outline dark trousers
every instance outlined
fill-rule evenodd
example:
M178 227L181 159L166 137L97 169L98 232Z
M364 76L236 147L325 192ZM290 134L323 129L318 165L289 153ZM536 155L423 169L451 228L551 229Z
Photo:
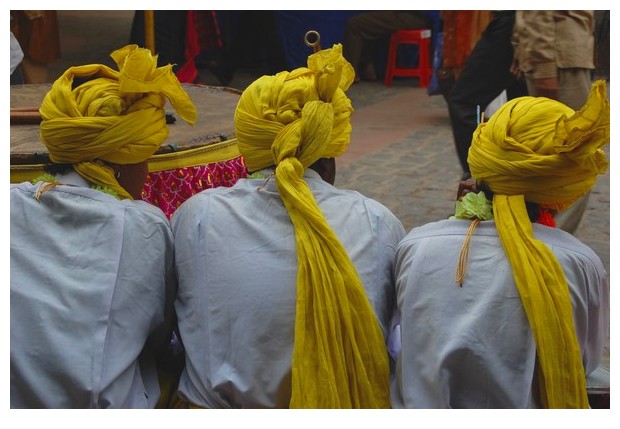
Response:
M481 113L499 95L506 89L508 100L528 94L524 80L516 80L510 72L510 68L513 58L513 50L511 39L515 17L514 11L501 11L496 12L466 61L450 92L448 108L457 154L464 172L469 174L469 167L467 161L468 151L471 144L472 136L477 126L477 107L479 104Z
M232 74L238 67L247 67L257 69L263 73L271 75L287 69L287 63L278 29L278 25L275 11L254 11L218 11L218 16L224 31L224 45L221 58L222 64Z
M172 64L174 73L178 72L185 62L185 48L187 15L187 11L169 10L156 10L154 14L155 46L155 50L158 55L158 67ZM145 26L144 11L135 11L130 36L130 43L136 44L142 47L145 47Z
M427 20L423 11L373 11L353 16L347 21L343 44L343 55L352 65L357 71L361 64L375 61L375 59L378 41L385 40L387 41L392 33L399 29L413 29L432 28Z
M25 83L22 69L21 65L19 65L10 76L10 85L20 85Z

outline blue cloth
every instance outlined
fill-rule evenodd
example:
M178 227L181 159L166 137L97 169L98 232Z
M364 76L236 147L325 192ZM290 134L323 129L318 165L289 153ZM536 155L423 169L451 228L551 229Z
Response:
M307 66L307 56L312 53L312 48L305 45L304 38L306 33L311 30L317 31L320 35L320 44L322 48L328 48L337 43L342 43L344 36L347 20L351 17L366 11L280 11L276 13L278 29L289 68L293 69Z
M320 44L322 48L328 48L337 43L343 43L347 20L356 15L367 12L363 10L347 11L276 11L276 21L287 63L290 69L306 66L308 54L312 53L312 48L305 45L304 38L306 33L311 30L317 31L321 38ZM433 52L435 47L435 37L441 30L440 10L426 11L433 37ZM387 43L384 52L380 52L379 62L384 66L387 59Z

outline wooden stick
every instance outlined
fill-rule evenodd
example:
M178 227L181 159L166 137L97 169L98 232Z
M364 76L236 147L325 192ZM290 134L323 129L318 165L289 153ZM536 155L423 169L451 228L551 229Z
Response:
M19 108L11 108L10 115L10 125L34 125L39 124L42 120L41 115L37 107L23 107Z
M154 56L156 52L155 39L155 29L154 10L145 10L144 13L145 37L145 47L149 49Z
M39 111L39 107L32 106L28 106L26 107L11 107L11 112L37 112Z

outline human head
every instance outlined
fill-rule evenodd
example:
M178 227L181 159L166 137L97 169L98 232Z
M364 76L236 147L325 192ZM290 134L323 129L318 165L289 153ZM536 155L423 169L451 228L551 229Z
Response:
M351 66L342 56L342 47L338 44L332 48L319 51L308 58L308 66L296 69L290 72L283 71L273 76L263 76L248 86L241 96L234 116L239 150L246 162L250 172L277 165L284 159L290 157L296 158L304 167L308 167L320 158L334 158L344 153L348 147L351 132L350 117L353 111L350 101L345 93L353 81L354 72Z
M474 134L468 157L471 174L477 181L482 182L495 194L510 195L523 195L526 200L554 210L564 210L588 192L595 183L597 175L605 172L608 164L605 154L601 148L609 143L609 128L610 116L604 81L598 81L592 87L588 100L581 110L576 112L560 102L542 97L520 97L506 103L485 123L480 124Z
M389 407L389 360L382 332L355 267L338 237L327 222L303 176L305 168L312 166L328 170L334 166L333 158L345 152L350 140L352 106L345 93L353 81L355 71L342 55L342 46L336 44L333 48L319 51L308 58L308 67L259 78L249 86L241 96L234 116L240 153L245 157L249 172L275 166L275 180L279 194L288 213L295 232L297 260L297 300L295 320L295 337L292 360L291 408L338 408L357 407L368 408Z
M40 138L49 151L51 161L55 163L71 163L76 171L91 183L112 189L122 198L134 197L117 180L118 174L134 165L143 172L145 163L168 137L164 106L167 100L186 122L193 125L196 120L196 109L188 94L184 91L169 65L157 68L157 56L153 56L149 50L132 44L111 53L118 67L118 71L101 64L95 64L72 67L56 80L44 99L40 110L42 117ZM73 88L78 80L87 80Z
M513 277L536 342L541 400L545 408L588 408L588 402L581 353L576 335L569 289L562 266L548 246L536 237L525 207L525 202L529 201L551 209L564 210L592 188L597 176L606 170L608 163L601 148L609 142L610 111L603 80L593 84L587 103L577 112L556 101L541 97L521 97L504 104L487 123L480 124L474 133L468 159L472 176L486 185L493 193L493 215L501 243L513 272Z

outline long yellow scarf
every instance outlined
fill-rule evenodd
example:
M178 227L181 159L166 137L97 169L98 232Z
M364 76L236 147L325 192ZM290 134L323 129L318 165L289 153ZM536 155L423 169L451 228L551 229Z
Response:
M139 48L135 45L129 45L112 53L111 57L117 62L119 72L100 64L71 67L56 81L44 99L40 110L43 120L41 124L41 139L48 149L53 162L74 164L74 168L79 174L92 183L112 189L122 198L132 198L118 183L111 168L104 161L119 164L132 164L144 161L154 154L168 136L164 106L167 99L183 119L193 125L196 120L196 109L188 94L184 91L169 65L157 68L157 57L152 55L148 49ZM76 77L94 78L72 89Z
M376 316L370 304L358 274L345 249L327 222L303 176L304 169L319 159L338 156L345 151L350 139L350 116L353 110L344 92L353 81L354 72L350 64L342 57L340 44L330 49L322 50L308 58L308 67L260 78L245 90L234 113L239 148L251 172L276 164L275 176L278 190L294 226L298 264L295 339L292 362L292 387L291 408L389 408L389 365L385 341Z
M578 113L558 102L544 98L522 97L506 103L493 115L488 123L480 124L475 132L468 159L473 177L486 184L494 193L493 212L500 239L512 267L514 278L536 341L539 365L539 382L543 406L550 408L585 408L589 407L585 386L585 378L580 349L576 336L569 290L563 270L552 251L542 242L534 237L533 228L525 208L525 200L551 208L560 210L568 207L591 189L598 175L606 170L608 163L603 152L600 148L609 143L609 107L603 80L593 85L587 104Z

